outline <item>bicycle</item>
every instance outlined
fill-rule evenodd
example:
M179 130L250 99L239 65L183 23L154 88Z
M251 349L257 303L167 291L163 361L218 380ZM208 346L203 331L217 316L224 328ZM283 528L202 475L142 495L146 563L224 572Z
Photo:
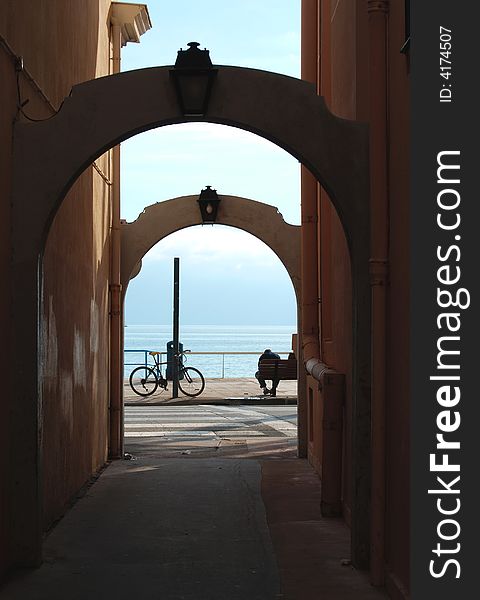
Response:
M148 353L153 357L154 365L144 365L137 367L131 372L129 380L130 385L133 391L137 394L144 397L151 395L160 387L167 391L168 380L162 376L161 365L169 365L168 361L164 362L160 362L161 352L152 351ZM195 397L201 394L205 387L205 380L202 374L198 369L191 367L185 367L186 358L185 354L189 350L179 353L178 378L178 387L183 394L190 397Z

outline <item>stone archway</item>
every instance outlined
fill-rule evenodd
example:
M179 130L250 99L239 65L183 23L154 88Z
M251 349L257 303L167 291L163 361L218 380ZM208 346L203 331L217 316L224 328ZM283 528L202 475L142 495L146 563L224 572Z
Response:
M105 151L129 137L156 127L195 120L229 125L250 131L280 146L305 165L328 192L343 225L351 256L353 292L353 453L356 458L352 476L353 486L352 521L363 525L353 529L353 546L363 553L368 545L370 407L370 358L369 207L368 134L366 125L341 119L331 114L312 84L283 75L237 67L219 67L207 115L203 117L185 117L180 111L169 75L170 67L158 67L116 74L75 86L56 116L39 123L17 123L15 127L12 199L12 293L13 361L14 377L23 384L15 387L10 423L13 439L10 488L13 496L12 529L15 533L11 562L24 565L37 563L41 555L41 500L40 495L38 350L40 343L39 310L39 291L42 279L42 255L51 222L66 193L83 170Z
M298 300L300 295L300 227L286 223L278 210L273 206L245 198L234 196L220 195L221 200L216 223L241 229L257 237L273 250L285 267L290 277ZM123 291L127 287L129 280L138 273L137 266L145 255L154 245L167 236L183 228L202 224L197 202L198 195L191 195L168 200L148 206L144 210L134 222L122 224L121 237L121 280Z

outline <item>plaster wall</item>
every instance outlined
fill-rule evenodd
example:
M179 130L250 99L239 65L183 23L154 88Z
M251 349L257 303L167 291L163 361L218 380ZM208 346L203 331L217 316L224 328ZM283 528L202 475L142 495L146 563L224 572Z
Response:
M317 196L318 208L319 272L320 324L320 338L323 362L345 376L344 445L343 470L343 508L346 522L350 523L351 503L352 371L352 290L350 257L342 225L327 193L319 184ZM355 84L356 42L356 12L353 3L345 0L337 2L318 2L317 46L319 53L317 72L317 90L325 99L330 109L338 116L349 119L356 119L356 100L357 92ZM316 399L312 415L314 419L312 424L314 441L310 446L309 459L314 466L321 465L322 432L320 420L322 397L310 386Z
M321 479L322 479L323 441L323 426L324 404L324 399L323 395L319 389L318 382L312 376L307 375L307 403L308 425L308 459Z
M108 284L110 265L109 228L111 219L109 186L95 169L89 168L77 181L63 202L52 224L46 244L44 260L43 325L47 341L42 362L43 372L43 424L42 441L43 483L43 525L46 530L65 510L67 503L78 490L107 459L109 376L109 307ZM71 85L110 73L110 49L108 19L109 2L89 2L88 11L75 8L76 15L68 11L57 44L65 49L58 54L66 53L70 64L61 78L58 73L50 83L55 94L68 95ZM109 155L104 155L96 163L105 174L111 175ZM65 18L60 11L59 19Z
M41 327L48 333L46 346L42 349L42 367L45 377L41 410L42 469L44 476L44 529L60 516L68 502L78 489L105 461L107 448L108 376L108 294L110 210L108 184L90 167L74 185L53 222L45 249L42 318ZM109 0L38 0L34 3L28 0L4 0L0 6L0 34L15 55L23 57L26 72L19 75L21 100L30 99L23 109L32 119L44 119L53 115L74 84L109 73L109 29L108 22ZM17 95L14 59L6 47L0 44L0 178L0 270L5 289L9 290L10 244L10 187L12 164L11 144L14 118L26 119L16 114ZM0 357L0 373L4 392L0 400L2 412L8 410L10 355ZM5 478L8 456L7 419L0 419L0 480ZM8 507L2 507L0 526L0 572L8 567L6 556L8 543L5 523L8 519ZM0 300L0 326L2 333L10 330L9 294L2 294ZM109 173L109 156L99 158L97 163L105 173ZM0 352L8 354L8 343L2 343ZM5 499L1 485L0 506Z
M2 292L0 296L0 378L2 382L2 392L0 396L0 562L0 580L9 566L9 511L10 507L9 486L2 483L6 481L9 470L10 440L9 412L12 400L11 394L12 390L11 339L14 334L11 330L11 298L8 292L11 284L11 203L10 199L13 161L12 152L13 124L17 118L17 85L14 58L14 53L21 54L22 50L16 51L12 38L19 43L14 34L15 26L12 10L13 2L2 2L0 6L0 183L0 276L2 283ZM54 112L25 77L21 74L19 78L22 93L30 99L29 108L37 118L46 118ZM16 3L20 12L26 3Z
M344 432L344 475L343 498L345 520L350 523L351 501L351 458L352 390L351 367L352 347L351 282L349 253L341 224L330 199L321 186L316 185L317 204L318 276L319 321L320 329L319 341L322 361L346 376ZM308 79L316 81L317 92L324 97L330 109L341 117L355 118L355 89L351 84L354 71L352 58L355 54L354 22L347 2L317 2L313 0L304 0L302 8L306 16L303 32L302 75ZM313 378L309 377L307 390L309 443L308 448L308 458L321 477L323 437L322 427L323 399ZM302 189L302 196L313 192L306 184ZM339 69L339 78L335 69L347 65L343 72Z
M404 0L391 0L381 4L387 12L388 41L387 56L387 77L388 119L386 135L388 170L388 263L386 335L386 468L385 569L387 590L393 598L407 598L409 583L409 387L408 375L409 339L409 256L406 241L409 235L409 194L408 137L409 105L408 58L399 51L405 41ZM317 89L333 113L346 118L369 121L369 96L370 92L369 69L369 2L355 2L351 0L305 0L303 6L317 21L317 46L318 50ZM346 376L343 503L345 519L349 522L351 447L351 283L349 258L342 229L325 191L319 188L318 203L319 272L321 307L321 334L322 360ZM318 469L321 462L321 424L320 411L322 400L312 379L311 392L314 407L310 429L310 460ZM373 10L378 10L377 3L372 3Z
M109 369L108 284L110 258L108 232L110 217L108 190L90 170L79 180L60 210L53 224L48 238L44 263L43 324L46 343L42 360L43 400L42 404L43 420L42 446L43 478L43 525L46 530L64 511L66 504L91 475L106 461L107 453Z
M351 442L352 436L352 292L350 259L343 229L326 193L322 189L321 193L320 240L327 237L328 245L323 243L324 266L325 278L322 283L321 294L329 297L329 310L325 315L327 333L322 341L325 363L341 373L345 374L345 408L344 431L343 482L342 498L345 521L350 524L352 493L351 468L352 454ZM356 46L355 4L349 0L325 2L324 13L323 33L330 41L329 62L323 62L322 67L331 73L328 79L328 93L332 112L344 118L356 119L356 86L352 84L356 81L355 62Z
M250 233L262 241L273 250L282 262L289 274L298 299L300 292L300 227L286 223L277 208L250 199L233 196L221 195L216 219L216 223L238 228ZM202 224L197 200L199 195L174 198L148 206L133 223L122 223L122 253L121 280L124 292L130 279L136 276L139 271L137 267L145 254L160 240L174 232L187 227Z

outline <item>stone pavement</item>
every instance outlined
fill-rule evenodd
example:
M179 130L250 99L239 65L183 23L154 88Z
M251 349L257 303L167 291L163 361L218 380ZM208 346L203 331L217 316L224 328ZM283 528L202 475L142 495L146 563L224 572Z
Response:
M179 399L171 399L172 384L169 382L167 391L158 389L152 396L142 397L133 392L127 379L124 383L124 400L126 405L137 404L163 405L168 404L202 404L220 402L227 404L249 403L254 404L263 403L268 404L275 403L295 403L297 398L297 381L281 381L277 389L277 395L275 399L262 396L258 381L254 378L229 378L206 379L205 389L201 395L195 398L184 397L179 389Z
M134 455L165 457L189 456L194 457L211 457L220 458L233 456L237 458L295 458L297 449L296 406L289 407L283 406L219 406L208 404L195 406L130 406L125 408L125 450Z
M19 575L0 591L0 600L76 600L110 598L117 600L351 600L380 600L386 596L369 585L364 574L349 566L349 531L340 519L323 519L319 510L320 482L307 461L294 458L296 407L235 407L204 406L148 407L126 407L126 449L131 459L113 462L50 533L45 542L45 561L41 568Z

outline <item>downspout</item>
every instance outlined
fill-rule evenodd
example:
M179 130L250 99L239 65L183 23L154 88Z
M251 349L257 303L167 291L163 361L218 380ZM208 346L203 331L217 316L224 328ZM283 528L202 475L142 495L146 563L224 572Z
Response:
M385 524L386 502L386 341L386 289L388 274L388 186L387 163L388 149L387 145L388 127L388 56L387 52L389 0L368 0L369 61L370 79L370 162L371 214L372 215L371 236L370 278L372 297L372 348L371 435L372 447L371 534L371 552L370 577L373 585L382 586L385 582Z
M317 182L315 178L303 165L301 171L301 291L302 313L302 337L303 359L305 364L311 360L320 361L319 326L319 310L318 245L318 231ZM301 15L301 78L316 85L317 81L317 0L302 0Z
M120 146L116 145L112 150L112 211L111 244L110 295L110 458L120 458L123 454L123 415L122 362L121 358L122 346L122 313L120 265ZM112 70L113 74L120 73L121 31L120 25L112 24L112 43L113 63Z

